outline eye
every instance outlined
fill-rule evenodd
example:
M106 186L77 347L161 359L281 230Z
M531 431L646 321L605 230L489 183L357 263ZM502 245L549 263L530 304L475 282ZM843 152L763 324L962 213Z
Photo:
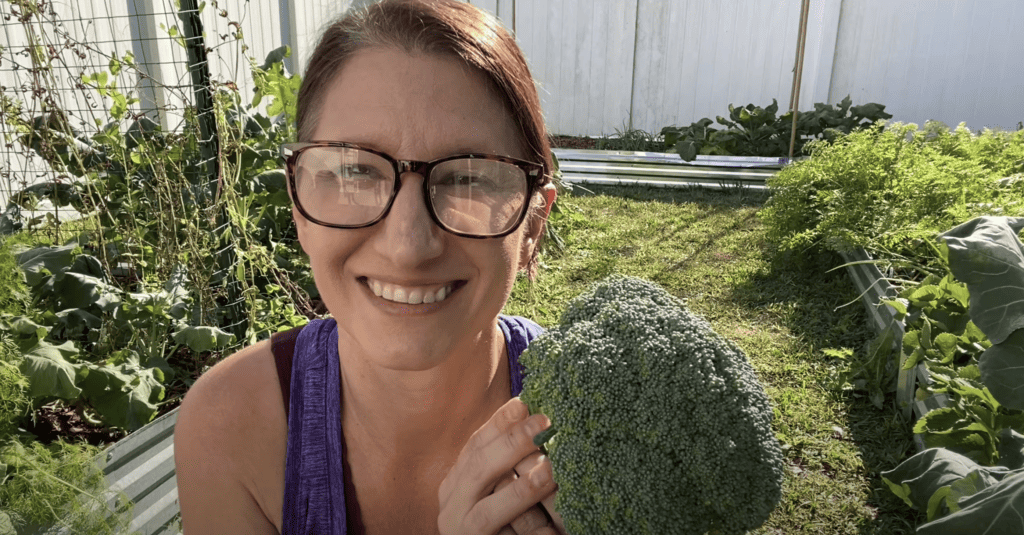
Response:
M444 174L440 179L435 182L439 185L452 186L472 187L489 186L494 182L486 175L480 172L455 171Z
M371 180L379 180L383 178L383 174L378 171L374 166L355 164L350 165L343 165L339 171L338 175L346 179Z

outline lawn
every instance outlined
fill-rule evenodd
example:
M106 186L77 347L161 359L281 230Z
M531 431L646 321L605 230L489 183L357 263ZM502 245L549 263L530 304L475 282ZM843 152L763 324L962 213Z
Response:
M518 282L504 313L526 316L546 326L553 325L567 302L590 283L617 272L653 280L686 300L691 309L708 320L717 332L736 342L745 351L771 399L775 413L774 428L784 449L788 467L782 502L765 525L755 534L912 534L919 517L887 489L877 473L895 466L913 450L911 424L900 417L891 393L882 412L849 386L846 375L872 336L856 292L844 270L827 271L842 262L836 255L813 258L779 257L767 240L758 213L767 195L753 191L720 192L702 189L612 188L588 186L558 200L564 212L558 228L567 245L563 254L545 256L539 278L532 284L524 278Z

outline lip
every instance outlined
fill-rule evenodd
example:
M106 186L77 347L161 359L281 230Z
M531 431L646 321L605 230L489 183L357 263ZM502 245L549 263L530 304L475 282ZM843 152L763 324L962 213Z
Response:
M442 302L411 304L394 302L377 296L368 283L368 277L362 276L356 279L368 298L378 309L388 313L400 315L419 314L428 314L443 308L459 294L462 287L468 284L468 280L456 279L451 281L451 292ZM442 285L446 283L398 283L391 281L385 281L388 283L411 287L418 286ZM386 282L381 279L374 279L382 282Z

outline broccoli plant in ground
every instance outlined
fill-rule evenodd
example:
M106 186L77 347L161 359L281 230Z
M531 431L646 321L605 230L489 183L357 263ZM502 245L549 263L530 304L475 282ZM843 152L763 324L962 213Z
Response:
M552 420L552 432L539 437L550 459L559 489L555 504L570 535L621 534L741 534L762 524L780 500L784 474L783 457L771 426L773 412L753 369L740 349L712 331L709 323L687 311L685 304L654 283L617 274L593 286L570 303L559 324L534 340L520 358L527 374L521 397L533 413L544 413Z

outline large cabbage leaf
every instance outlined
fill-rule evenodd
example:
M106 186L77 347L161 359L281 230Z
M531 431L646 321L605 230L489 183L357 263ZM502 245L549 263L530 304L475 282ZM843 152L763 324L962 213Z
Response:
M948 244L950 267L957 279L967 284L970 295L970 318L994 344L978 359L983 381L1000 404L1013 409L1024 410L1024 247L1017 235L1024 226L1024 219L1003 217L978 217L939 236Z

